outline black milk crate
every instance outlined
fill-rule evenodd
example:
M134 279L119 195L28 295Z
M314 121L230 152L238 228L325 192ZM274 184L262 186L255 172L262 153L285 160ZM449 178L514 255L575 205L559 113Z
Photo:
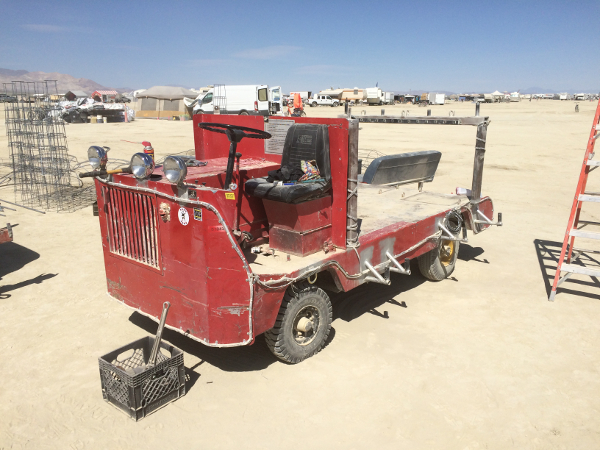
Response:
M185 383L184 360L182 351L161 341L157 358L154 366L146 368L155 339L149 336L133 342L109 353L99 358L99 365L103 398L125 412L133 419L137 421L143 418L157 409L185 395ZM164 352L172 356L165 356Z

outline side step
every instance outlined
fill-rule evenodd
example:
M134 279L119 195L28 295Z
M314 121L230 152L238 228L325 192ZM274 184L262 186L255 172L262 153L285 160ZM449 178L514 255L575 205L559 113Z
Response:
M586 267L577 265L563 263L561 269L561 271L569 273L587 275L587 276L598 277L600 278L600 269L590 269Z
M591 232L574 229L572 229L569 233L569 235L575 237L579 237L591 239L600 239L600 233L595 232Z

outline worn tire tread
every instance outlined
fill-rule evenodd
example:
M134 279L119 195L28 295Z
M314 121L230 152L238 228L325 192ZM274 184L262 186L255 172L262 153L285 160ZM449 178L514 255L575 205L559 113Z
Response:
M446 268L439 260L439 247L441 244L441 240L439 245L435 248L424 254L418 257L418 264L421 274L426 278L432 281L440 281L450 276L453 272L455 268L459 249L459 243L456 242L455 256L453 262Z
M285 294L273 328L264 333L266 345L273 354L278 358L288 363L295 364L300 362L312 356L320 351L323 347L330 333L332 317L332 306L328 296L323 290L307 283L296 286L297 293L294 297L290 288ZM320 344L310 352L302 357L295 356L290 353L290 349L287 348L284 341L284 331L282 327L286 313L295 298L301 299L306 294L312 293L316 294L325 300L328 308L328 317L323 318L326 322L326 328L325 333Z

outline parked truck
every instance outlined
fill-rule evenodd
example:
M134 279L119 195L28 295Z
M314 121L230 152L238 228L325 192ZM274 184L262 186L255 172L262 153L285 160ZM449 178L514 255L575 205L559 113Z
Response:
M218 85L201 94L197 98L192 101L184 101L187 107L192 110L192 114L213 114L217 111L222 114L257 115L267 116L276 114L282 111L282 98L280 86L272 87L265 85Z
M382 92L382 97L381 95L382 101L382 103L386 105L390 105L394 104L394 93L392 92Z
M318 94L308 101L311 107L322 106L339 106L339 100L337 99L333 99L331 96L327 95Z
M368 299L373 285L399 283L390 273L410 276L412 259L424 277L437 282L450 277L458 261L459 246L468 242L467 231L476 236L493 225L503 225L500 213L494 222L495 208L491 198L481 195L483 167L488 117L388 117L385 123L475 126L477 131L472 188L467 195L423 191L423 184L433 181L442 152L398 148L370 162L365 172L359 175L358 143L360 123L379 123L381 115L331 118L275 117L266 122L259 117L220 115L194 115L195 159L206 163L200 167L179 155L168 156L159 167L147 153L133 154L128 170L118 173L106 170L108 156L103 146L91 146L87 152L94 171L80 176L94 177L98 203L100 232L109 296L156 321L160 316L165 300L172 306L165 327L211 347L228 347L252 344L258 335L264 334L264 341L276 358L295 364L319 352L327 343L332 321L331 294L348 291L370 282L353 301ZM320 176L309 183L299 181L284 184L267 176L283 167L301 169L301 160L313 160Z

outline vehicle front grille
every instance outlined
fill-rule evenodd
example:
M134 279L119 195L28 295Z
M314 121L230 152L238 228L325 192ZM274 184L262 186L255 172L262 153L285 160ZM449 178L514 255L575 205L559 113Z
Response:
M109 188L105 190L106 217L109 241L109 246L111 253L124 257L155 268L160 268L160 253L158 243L158 235L157 216L154 204L155 200L154 196L126 190Z

